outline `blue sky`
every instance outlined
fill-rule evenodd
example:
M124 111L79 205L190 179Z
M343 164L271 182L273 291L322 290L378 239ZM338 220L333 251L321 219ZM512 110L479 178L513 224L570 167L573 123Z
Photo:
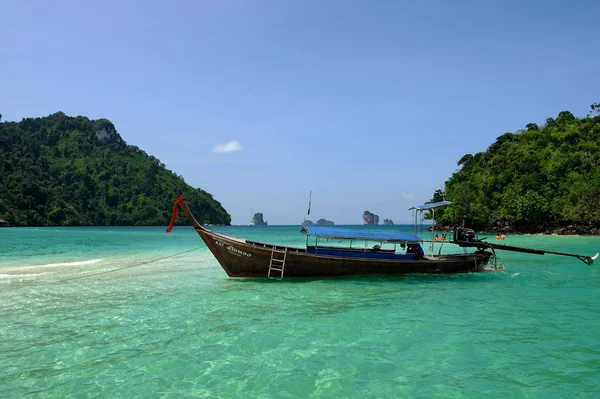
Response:
M596 1L327 1L184 1L162 2L101 1L97 2L4 0L0 4L0 108L4 120L18 120L62 111L67 114L110 119L128 144L136 145L155 156L192 185L212 193L232 215L232 224L247 224L253 212L261 211L271 224L299 224L306 213L308 193L313 190L312 219L323 217L340 224L361 224L364 209L399 222L411 222L410 206L427 201L456 169L456 162L466 153L484 151L499 136L567 110L583 117L591 104L600 101L600 53L598 49L600 2ZM175 198L180 193L164 193Z

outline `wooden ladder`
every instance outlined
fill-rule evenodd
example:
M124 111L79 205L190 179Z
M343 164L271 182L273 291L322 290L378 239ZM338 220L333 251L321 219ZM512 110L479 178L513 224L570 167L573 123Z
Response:
M276 247L273 247L270 262L268 273L268 278L273 279L281 280L283 278L285 265L287 254L287 248L284 250L277 249ZM281 258L281 254L283 254L283 258ZM279 273L279 275L276 274Z

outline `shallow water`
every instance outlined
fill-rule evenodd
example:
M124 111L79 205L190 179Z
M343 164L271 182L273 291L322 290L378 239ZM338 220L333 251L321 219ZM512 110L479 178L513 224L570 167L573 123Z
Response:
M521 397L600 397L600 324L597 308L600 297L600 273L597 265L588 266L573 258L507 253L500 258L507 271L448 275L423 275L280 281L229 279L190 227L178 227L168 236L162 228L30 228L0 229L0 371L0 397L124 397L211 397L301 398L306 397L361 398L436 397ZM509 236L504 243L594 255L600 248L599 237ZM266 227L218 227L221 232L263 241L303 246L305 238L296 227L270 226Z

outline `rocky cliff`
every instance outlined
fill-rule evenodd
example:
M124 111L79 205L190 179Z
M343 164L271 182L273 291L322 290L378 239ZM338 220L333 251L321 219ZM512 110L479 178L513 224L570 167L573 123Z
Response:
M255 213L255 214L252 219L251 224L256 225L265 225L269 224L263 219L263 213Z
M388 218L384 219L383 224L386 225L394 225L394 223L392 219L386 219Z
M369 211L364 211L363 216L363 224L368 225L377 225L379 222L379 216Z

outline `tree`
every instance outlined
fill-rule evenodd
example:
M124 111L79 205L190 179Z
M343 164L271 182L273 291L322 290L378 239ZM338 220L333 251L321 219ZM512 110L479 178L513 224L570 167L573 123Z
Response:
M457 162L457 166L459 166L467 163L474 158L472 154L466 154Z
M433 203L445 201L445 193L440 189L434 191L433 198L429 201L425 203ZM444 211L444 209L445 208L441 207L436 209L435 213L435 217L439 220L443 217ZM427 220L431 220L433 216L434 215L430 212L424 214L424 219Z
M181 178L170 171L157 159L123 142L110 121L104 120L94 121L84 117L71 118L61 112L42 118L27 118L18 123L10 122L0 122L0 217L15 226L44 225L165 225L169 222L173 201L182 194L203 223L229 224L231 219L225 209L206 191L189 186ZM100 128L109 128L114 133L100 141L95 134Z
M472 228L483 229L491 227L498 223L512 223L530 231L542 229L544 225L561 226L572 224L582 224L600 227L600 143L597 138L600 127L600 117L578 118L568 111L563 111L555 118L547 118L547 124L541 127L533 123L527 124L527 130L503 134L483 152L474 155L466 154L459 160L458 165L468 165L454 172L446 183L446 198L453 204L436 213L436 220L446 225L460 225L463 221ZM592 111L600 113L600 103L591 105ZM431 202L439 201L440 193L437 189Z
M527 131L535 131L539 130L539 126L535 123L528 123L526 126Z
M557 123L569 123L575 120L575 117L571 112L567 111L561 111L558 116L556 120Z
M529 190L525 195L519 196L516 200L516 220L523 222L542 222L548 220L549 204L548 199L536 192Z

